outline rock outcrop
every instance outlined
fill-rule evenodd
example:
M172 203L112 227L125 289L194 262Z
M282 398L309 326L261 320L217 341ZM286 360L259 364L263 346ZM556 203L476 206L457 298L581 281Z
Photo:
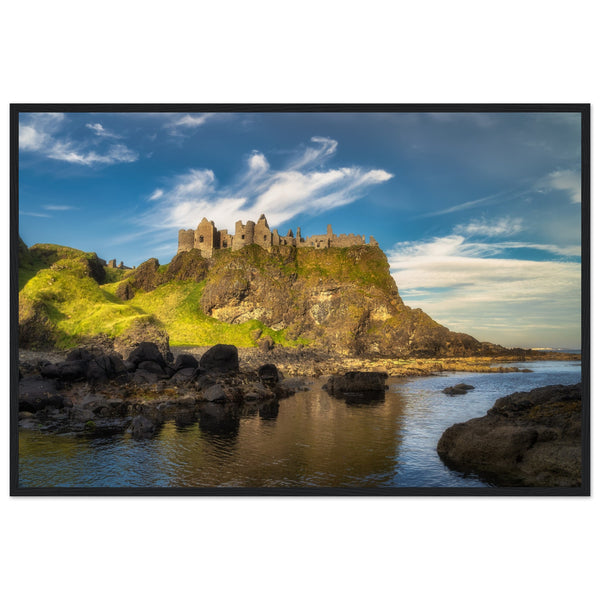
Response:
M475 473L494 484L506 486L576 487L581 485L582 442L581 437L581 384L569 386L558 385L537 388L529 392L519 392L499 399L484 417L473 419L465 423L456 424L446 430L440 439L437 448L438 454L449 467L467 473Z
M245 247L239 251L218 254L212 260L200 303L202 312L223 322L237 325L255 319L276 330L284 329L291 339L312 341L316 346L349 355L397 356L401 355L421 357L440 356L467 356L482 352L484 346L471 336L452 332L434 321L422 311L405 306L400 297L384 253L376 246L358 246L320 250L309 248L277 247L266 250L255 245Z

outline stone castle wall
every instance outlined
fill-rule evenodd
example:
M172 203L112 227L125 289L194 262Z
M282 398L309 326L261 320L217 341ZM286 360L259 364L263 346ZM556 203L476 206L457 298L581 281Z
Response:
M277 229L270 230L265 215L261 215L257 222L249 221L245 224L238 220L235 225L235 232L232 236L225 230L217 230L213 222L203 218L196 230L191 229L179 231L178 253L196 248L200 250L203 257L208 258L212 257L214 250L231 248L236 251L250 244L256 244L265 249L275 246L311 247L320 249L331 247L341 248L357 245L378 245L372 235L366 243L364 235L346 234L334 235L331 224L327 226L327 233L303 238L299 226L295 235L291 229L284 235L279 234Z

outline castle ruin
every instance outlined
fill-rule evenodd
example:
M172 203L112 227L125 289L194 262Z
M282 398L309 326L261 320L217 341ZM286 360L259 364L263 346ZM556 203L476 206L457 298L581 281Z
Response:
M249 221L244 225L241 220L236 222L234 235L229 234L227 230L218 230L213 222L203 218L196 229L180 230L178 238L178 253L190 250L194 248L199 249L203 257L208 258L212 257L214 250L230 248L235 251L251 244L256 244L265 249L276 246L310 247L319 249L333 247L339 248L360 245L378 246L373 236L366 243L364 235L346 234L333 234L331 225L327 225L327 233L310 236L306 238L302 238L300 227L297 228L295 237L291 229L284 235L280 235L276 229L270 230L264 213L256 223Z

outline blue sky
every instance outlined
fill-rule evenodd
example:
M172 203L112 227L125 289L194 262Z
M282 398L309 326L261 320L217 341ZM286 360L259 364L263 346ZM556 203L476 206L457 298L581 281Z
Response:
M283 231L300 226L304 236L324 232L329 222L336 233L373 234L386 253L401 296L407 305L421 308L450 329L470 333L479 339L510 346L545 347L580 347L581 163L579 114L557 113L308 113L300 114L262 113L214 114L25 113L20 116L19 190L20 234L26 244L55 243L92 251L107 260L114 258L132 267L153 256L166 264L176 252L179 228L195 228L203 216L232 231L236 220L256 220L264 212L271 226Z

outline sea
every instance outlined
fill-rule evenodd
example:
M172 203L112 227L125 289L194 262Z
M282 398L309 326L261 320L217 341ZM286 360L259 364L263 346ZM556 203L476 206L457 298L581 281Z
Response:
M125 433L103 437L69 434L55 434L23 429L19 431L19 488L222 488L401 488L466 488L491 486L475 475L465 475L447 468L437 454L436 445L444 430L453 424L484 415L498 398L516 392L554 384L573 384L581 381L581 363L577 361L538 361L502 365L529 369L533 372L491 373L445 373L435 376L387 379L389 388L383 396L373 400L333 398L322 389L323 379L312 379L308 391L300 392L265 409L247 410L242 414L206 424L201 421L185 425L167 421L151 439L138 440ZM472 384L475 388L465 395L447 396L441 390L458 383Z

